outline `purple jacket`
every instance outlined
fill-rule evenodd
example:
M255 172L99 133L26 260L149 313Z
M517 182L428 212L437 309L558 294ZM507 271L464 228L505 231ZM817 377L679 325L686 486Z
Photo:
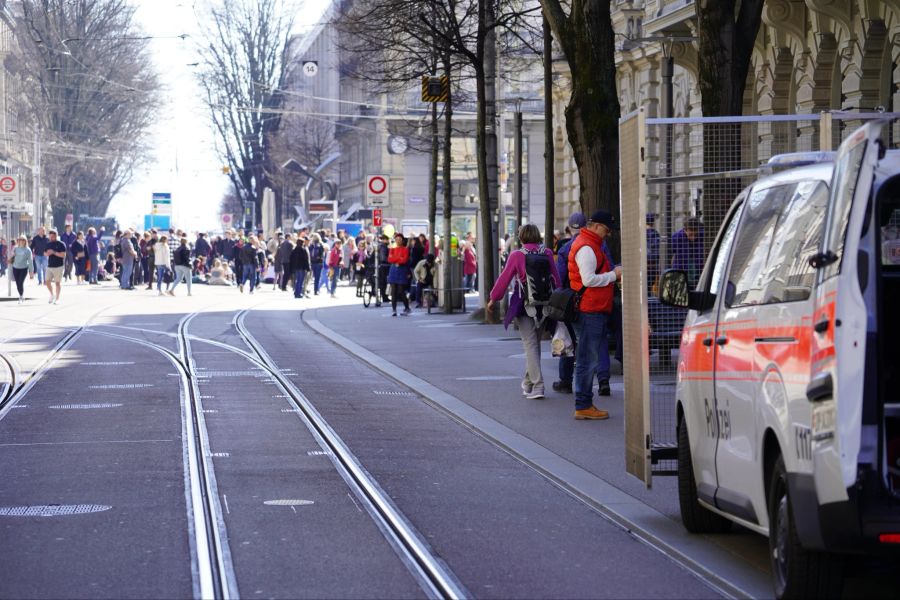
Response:
M86 249L87 255L93 255L98 254L100 250L99 246L99 242L104 232L100 232L97 236L95 236L88 234L85 240Z

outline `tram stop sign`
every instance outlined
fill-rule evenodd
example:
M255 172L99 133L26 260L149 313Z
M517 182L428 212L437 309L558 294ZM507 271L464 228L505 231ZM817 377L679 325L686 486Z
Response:
M373 209L373 225L376 227L382 227L382 209Z

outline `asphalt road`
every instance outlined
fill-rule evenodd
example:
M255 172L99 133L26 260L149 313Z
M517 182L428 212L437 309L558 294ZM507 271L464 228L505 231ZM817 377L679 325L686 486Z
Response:
M188 441L195 439L210 467L209 521L221 537L218 570L235 596L277 598L397 598L426 596L420 577L339 472L278 382L247 355L252 351L234 325L240 311L248 310L243 325L272 358L271 366L296 387L330 425L429 554L467 596L491 598L706 598L722 596L719 590L481 436L309 329L297 309L357 304L351 290L341 290L341 299L296 300L265 288L250 297L229 289L195 286L193 297L159 298L152 292L66 285L61 305L47 306L42 289L24 306L0 302L0 350L14 365L17 382L29 381L30 389L10 407L0 409L0 598L197 598L208 567L197 528ZM189 339L189 370L196 384L201 436L192 436L190 387L180 371L180 323ZM59 341L76 331L68 348L53 354ZM10 378L0 369L0 384Z

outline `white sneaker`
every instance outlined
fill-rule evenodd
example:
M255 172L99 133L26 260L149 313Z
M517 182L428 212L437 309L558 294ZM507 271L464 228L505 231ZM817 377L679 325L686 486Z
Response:
M18 300L18 304L23 304L23 297L20 296Z
M59 299L58 298L54 298L52 302L55 305L59 303Z
M48 304L53 304L54 302L54 297L53 299L52 295L48 301Z
M528 399L541 399L545 397L543 388L534 387L531 392L530 392L524 396Z

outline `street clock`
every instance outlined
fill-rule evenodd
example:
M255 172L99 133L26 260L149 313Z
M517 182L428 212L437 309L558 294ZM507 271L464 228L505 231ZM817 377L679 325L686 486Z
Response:
M408 150L409 144L407 138L403 136L392 135L388 139L388 150L390 154L398 155L402 155Z

